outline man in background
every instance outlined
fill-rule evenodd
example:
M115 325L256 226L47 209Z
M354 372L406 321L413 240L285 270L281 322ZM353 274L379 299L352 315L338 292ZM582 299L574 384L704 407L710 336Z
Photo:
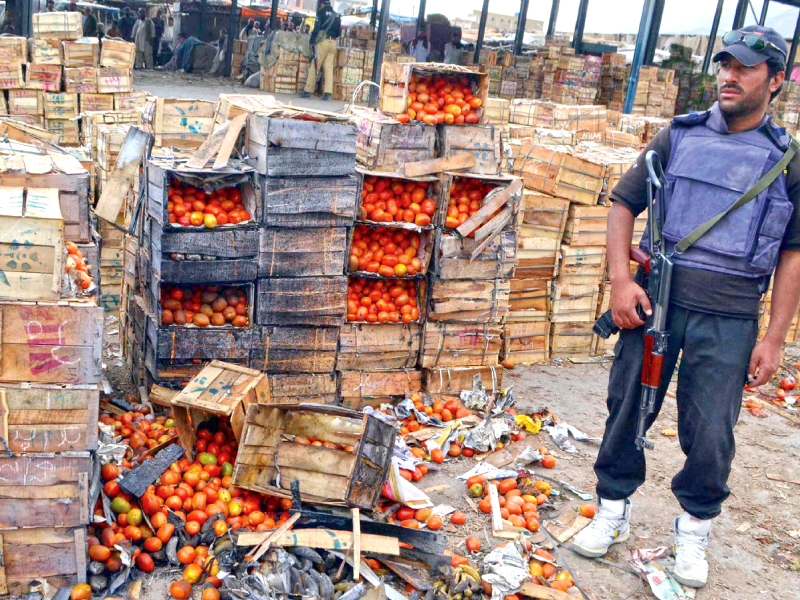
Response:
M162 10L158 9L155 19L153 19L154 31L154 38L152 44L154 57L158 56L160 48L160 43L164 34L165 24L162 15Z
M460 42L459 41L459 33L453 32L451 36L451 41L445 46L444 55L444 63L449 64L460 64L462 51Z
M133 33L135 48L135 61L134 68L140 68L153 69L153 40L155 36L155 30L153 22L147 15L144 8L140 8L138 13L139 17L134 26Z
M341 23L340 16L332 9L330 0L320 0L317 11L315 25L310 37L310 45L314 59L311 62L304 91L298 95L305 99L315 92L318 72L322 68L324 79L324 93L322 100L331 100L333 89L333 73L336 48L336 40L341 36Z
M121 33L121 37L126 41L131 41L134 24L134 20L129 7L125 7L122 12L122 16L119 22L119 29Z

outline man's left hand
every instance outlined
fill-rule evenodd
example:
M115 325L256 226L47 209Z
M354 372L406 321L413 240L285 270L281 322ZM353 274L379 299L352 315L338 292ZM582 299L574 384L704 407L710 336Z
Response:
M766 383L779 368L781 361L782 349L780 343L775 343L765 338L758 342L752 351L748 369L748 373L754 380L748 384L753 387L757 387Z

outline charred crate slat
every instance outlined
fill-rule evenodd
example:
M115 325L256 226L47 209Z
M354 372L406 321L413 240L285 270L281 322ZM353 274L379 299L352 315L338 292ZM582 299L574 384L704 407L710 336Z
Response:
M339 327L265 327L256 327L251 354L251 366L267 373L331 373L335 366L339 332Z
M288 178L258 177L263 196L261 218L262 225L269 227L349 227L353 224L359 202L357 195L357 179L351 175L340 177L292 177Z
M367 111L357 114L354 118L358 134L356 160L369 170L397 173L402 173L404 164L433 159L435 155L436 129L421 123L412 123L404 124L376 113Z
M258 277L301 277L343 275L347 253L347 228L262 228L260 232L259 265Z
M97 385L56 385L23 383L23 384L0 384L0 436L6 440L12 452L59 452L93 450L97 447L97 426L99 391ZM1 400L5 395L5 403Z
M497 390L502 388L503 369L490 366L482 367L462 367L423 369L424 389L427 393L460 396L461 391L472 389L474 376L479 375L483 384L488 391Z
M243 441L240 445L234 472L234 482L237 487L286 496L293 480L298 480L302 498L323 503L344 504L369 509L376 505L391 459L395 435L394 426L373 416L342 408L301 404L297 405L251 405L248 409ZM287 440L296 436L317 439L355 448L353 452L336 449L297 444Z
M413 323L407 324L347 324L342 327L339 338L339 350L336 367L339 371L413 368L417 363L421 341L421 325Z
M347 279L344 275L329 277L284 278L260 278L257 284L256 321L259 325L298 325L339 326L343 324L346 315Z
M459 154L470 153L474 155L476 164L465 171L472 173L486 175L495 175L500 173L503 159L503 147L500 128L493 125L441 125L439 132L439 156L448 158Z
M334 372L325 373L297 374L289 373L269 374L268 377L272 402L278 404L316 403L329 404L336 402L337 390L337 378Z
M368 372L360 371L344 371L340 373L340 394L342 398L343 405L355 409L361 409L367 406L377 407L384 403L403 398L407 392L418 392L422 390L422 375L420 370L385 370Z
M253 114L248 118L247 135L248 152L258 173L272 177L342 176L351 174L355 169L356 137L355 127L344 117L330 113L314 113L316 120L303 120L304 113L293 111L287 114Z
M472 324L427 322L424 327L424 332L420 363L423 368L473 366L498 366L499 352L502 344L501 340L502 328L498 326Z
M458 279L481 280L507 279L513 274L516 263L517 245L516 230L512 227L505 230L487 244L475 260L470 261L470 257L473 251L477 249L481 242L476 242L475 238L460 238L454 234L446 234L439 230L437 243L438 251L436 266L436 275L443 280Z
M197 428L212 415L229 418L237 440L241 442L245 416L248 408L251 404L268 403L270 399L269 386L265 376L259 371L236 365L215 360L203 368L182 391L173 397L171 402L177 430L180 442L189 457L193 456Z

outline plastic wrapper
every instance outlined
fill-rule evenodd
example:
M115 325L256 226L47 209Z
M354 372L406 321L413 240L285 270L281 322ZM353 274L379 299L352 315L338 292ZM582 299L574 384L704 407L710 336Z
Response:
M574 454L578 453L578 449L569 441L570 433L576 441L596 442L601 442L603 438L592 437L565 422L561 422L555 423L552 418L548 418L543 424L543 428L550 436L559 448L568 453Z
M492 600L502 600L507 596L516 592L520 589L522 583L530 579L528 559L524 557L515 543L510 543L502 547L495 548L483 559L484 569L482 580L492 585Z
M464 446L481 453L495 450L499 442L504 438L508 438L511 433L516 430L516 423L513 417L505 412L497 416L487 418L469 431L464 442Z

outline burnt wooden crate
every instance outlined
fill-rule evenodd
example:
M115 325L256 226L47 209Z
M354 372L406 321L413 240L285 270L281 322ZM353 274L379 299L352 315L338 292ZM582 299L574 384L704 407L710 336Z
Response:
M436 129L421 123L403 123L374 111L357 111L353 118L357 131L357 143L356 160L368 170L401 173L406 163L435 159Z
M476 162L474 166L466 169L467 172L485 175L496 175L500 173L503 167L504 155L500 127L492 125L445 125L438 125L438 156L446 158L465 153L473 154Z
M310 404L288 405L251 405L248 409L243 441L240 445L233 477L237 487L289 497L292 482L298 480L302 499L327 504L344 504L371 510L376 506L391 460L396 433L394 425L376 417L340 407ZM341 449L299 444L285 440L291 436L309 438L353 448L352 452Z
M268 374L271 398L271 403L282 404L315 403L324 404L331 404L337 402L337 378L335 372L325 373L305 373L301 374L289 373Z
M357 136L355 128L348 118L342 115L286 108L269 114L251 114L248 118L246 137L247 149L252 163L257 172L270 177L345 176L354 172Z
M6 440L11 451L15 453L30 452L59 452L89 450L96 450L98 431L97 427L99 392L97 385L62 385L21 383L0 385L0 437Z
M298 228L321 227L349 227L353 224L359 203L357 192L357 179L351 175L339 177L290 177L284 178L259 176L258 181L262 195L261 224L267 227L289 227Z
M257 283L256 322L260 325L294 325L339 326L344 323L346 315L347 277L343 276L327 277L279 278L260 278Z
M421 326L415 323L403 324L372 324L348 323L341 328L339 338L339 350L335 367L339 371L350 371L388 369L404 369L416 367L421 343Z
M470 255L481 245L473 238L462 238L456 234L445 233L441 230L437 230L437 253L435 271L436 276L441 280L456 279L484 280L507 279L513 275L516 264L517 244L516 232L513 227L508 227L487 244L473 261Z
M148 305L152 308L156 324L160 327L162 326L161 318L162 310L161 296L162 288L172 286L167 282L163 282L151 273L140 278L143 280ZM252 328L254 321L254 314L255 286L251 283L233 283L231 284L222 284L218 287L225 288L235 288L245 292L247 311L245 315L248 321L246 327L234 327L229 323L220 326L210 325L204 329L218 331L235 329ZM190 324L186 326L176 325L169 325L170 328L180 329L195 328L196 326ZM121 290L121 279L120 281L120 292ZM125 276L121 274L121 278Z
M258 268L258 277L311 277L343 275L348 254L348 228L280 228L261 228L260 233Z
M551 325L549 321L544 320L521 323L505 323L503 337L503 347L502 354L504 359L515 364L534 364L548 361L550 348L549 338Z
M433 394L454 395L459 397L462 390L472 390L474 377L479 374L484 387L489 391L502 390L503 369L490 366L480 367L451 367L445 368L423 369L424 391Z
M241 441L247 407L251 404L266 403L270 401L269 386L264 374L259 371L237 365L215 360L204 367L185 388L172 398L171 403L179 440L188 457L193 457L197 430L203 422L215 416L229 419L236 439Z
M472 366L497 366L499 362L499 353L502 344L501 339L502 327L498 326L474 324L429 322L425 324L419 365L424 368Z
M501 324L505 319L509 309L510 284L508 279L495 279L486 281L468 280L434 280L430 285L428 319L432 321L481 323Z
M420 370L404 370L358 371L344 371L339 373L339 387L343 405L350 408L361 409L367 406L378 407L382 404L402 399L409 392L417 392L422 391L422 374Z
M21 528L0 530L0 553L4 559L0 563L0 597L24 597L31 589L31 583L44 581L53 589L72 586L77 583L86 581L86 527L77 527L72 529L42 526L33 528Z
M102 369L103 311L90 300L64 300L56 302L0 302L0 382L62 383L71 384L97 384L100 380Z
M335 367L339 333L339 327L302 327L257 326L254 332L250 357L250 367L269 373L331 373Z

